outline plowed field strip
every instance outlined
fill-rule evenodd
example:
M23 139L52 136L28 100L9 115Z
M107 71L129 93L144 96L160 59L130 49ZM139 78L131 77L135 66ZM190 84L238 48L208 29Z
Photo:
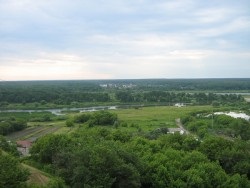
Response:
M37 126L39 127L34 127L26 129L21 131L15 132L7 136L6 135L7 139L14 140L12 141L18 140L23 137L25 137L25 136L33 133L34 132L44 129L44 126Z
M48 126L44 127L42 127L44 128L39 130L29 133L31 134L24 135L26 136L19 138L22 140L29 140L29 138L42 132L46 131L47 129L51 129L51 127L46 127Z
M45 135L48 134L55 132L62 127L57 126L59 127L49 127L48 129L41 131L34 133L36 134L31 134L33 135L26 140L28 140L32 142L39 138L40 137Z

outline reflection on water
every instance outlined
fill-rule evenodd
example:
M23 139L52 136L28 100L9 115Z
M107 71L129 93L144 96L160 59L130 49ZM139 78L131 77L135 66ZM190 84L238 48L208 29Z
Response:
M77 111L82 112L90 112L102 110L116 110L117 108L117 106L97 106L99 107L94 107L78 108L70 108L54 109L37 110L0 110L0 112L14 112L12 113L19 112L26 112L30 113L39 112L51 112L52 114L59 115L64 115L63 112Z
M230 116L234 118L242 118L246 120L250 120L250 116L244 113L229 112L228 113L224 112L216 112L213 114L218 115L222 115L222 114Z

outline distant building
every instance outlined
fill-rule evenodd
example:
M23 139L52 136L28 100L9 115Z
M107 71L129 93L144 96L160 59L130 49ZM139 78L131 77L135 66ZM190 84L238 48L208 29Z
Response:
M30 155L29 154L29 150L32 145L32 142L31 142L27 140L21 140L16 142L17 146L17 150L24 156Z
M177 103L173 106L178 107L184 107L186 105L182 103Z
M100 84L100 87L107 88L109 86L106 84Z
M179 132L182 136L185 132L183 129L179 128L168 128L169 133L173 134L177 132Z
M129 83L131 84L118 84L110 83L108 84L100 84L99 86L103 88L117 88L121 89L124 88L132 88L136 87L136 85Z

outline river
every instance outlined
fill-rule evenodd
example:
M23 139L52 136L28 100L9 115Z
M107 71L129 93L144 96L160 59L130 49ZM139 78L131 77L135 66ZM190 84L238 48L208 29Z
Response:
M113 106L95 106L97 107L93 107L77 108L69 108L55 109L51 109L35 110L0 110L0 112L8 112L12 113L19 112L25 112L29 113L40 112L51 112L52 114L59 115L64 115L63 112L73 111L86 112L90 112L102 110L116 110L117 108L121 108L123 107Z

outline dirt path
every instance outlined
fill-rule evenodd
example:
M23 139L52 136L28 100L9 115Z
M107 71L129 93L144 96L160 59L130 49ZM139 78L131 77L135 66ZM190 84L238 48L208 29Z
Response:
M30 171L30 175L29 177L28 184L34 184L38 185L45 186L47 185L50 179L49 177L45 175L45 173L37 169L26 164L24 164L22 163L23 166Z
M186 134L190 134L189 131L188 131L184 128L182 123L181 122L180 118L178 118L174 121L176 121L176 125Z

